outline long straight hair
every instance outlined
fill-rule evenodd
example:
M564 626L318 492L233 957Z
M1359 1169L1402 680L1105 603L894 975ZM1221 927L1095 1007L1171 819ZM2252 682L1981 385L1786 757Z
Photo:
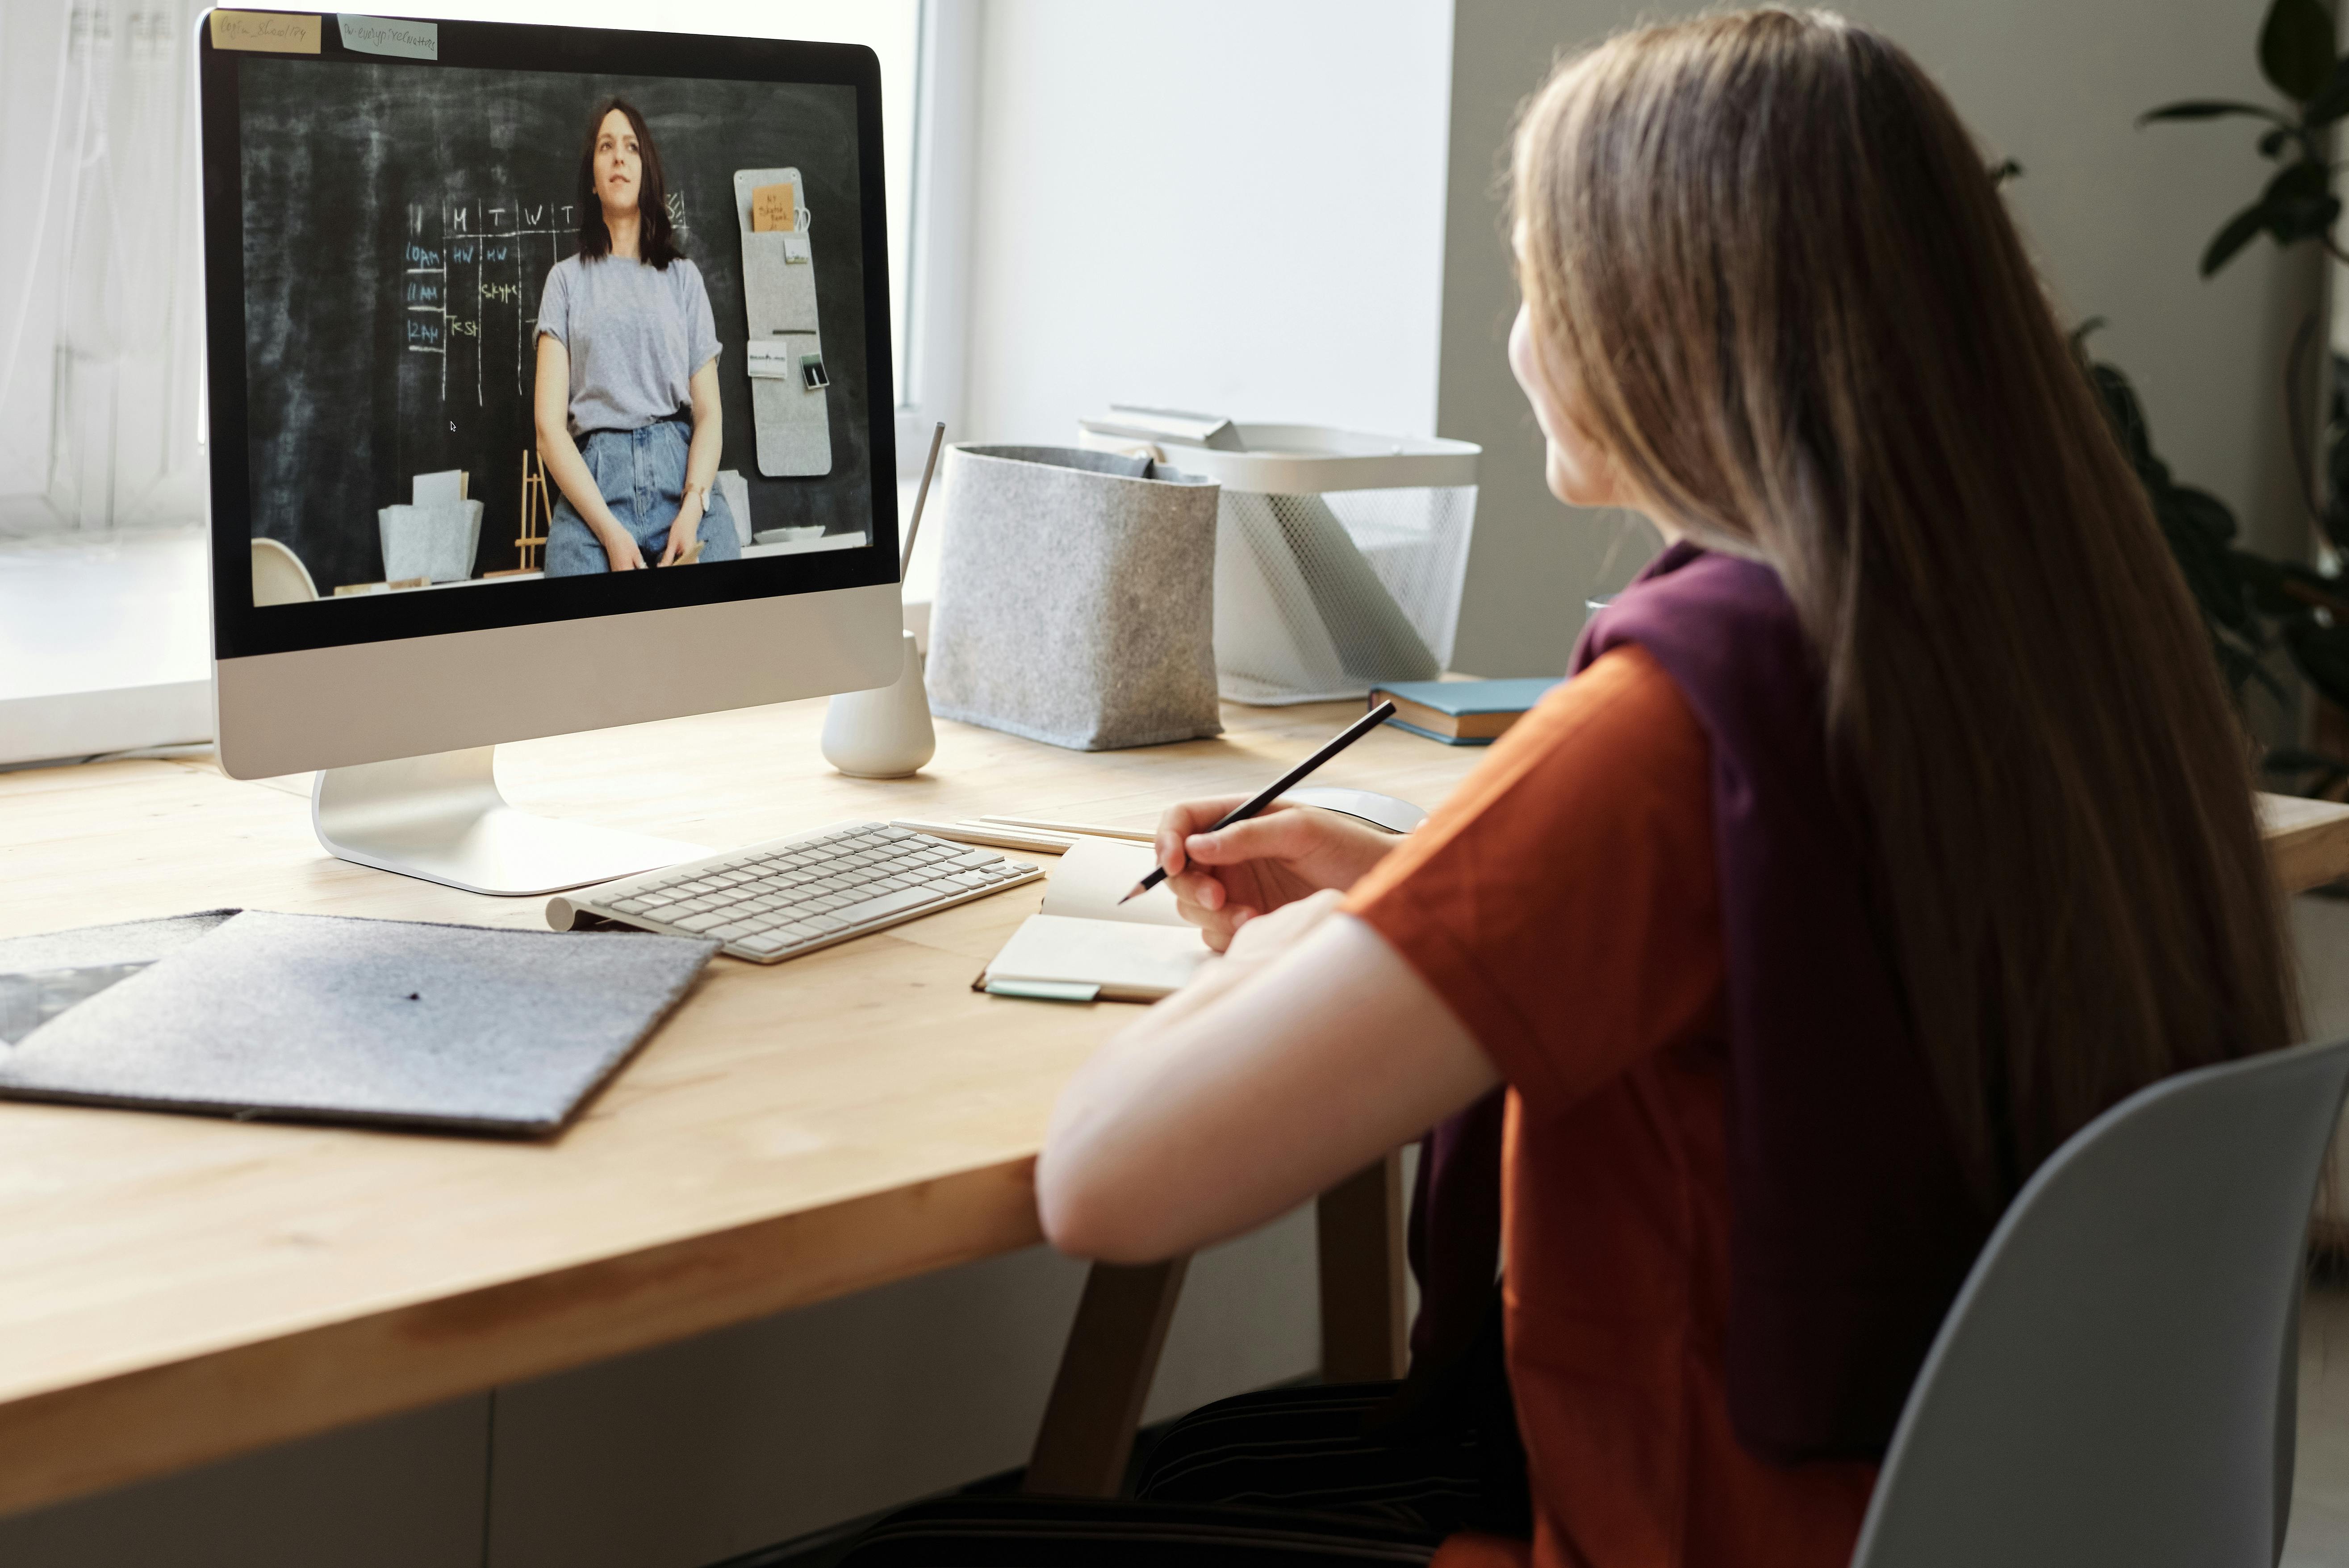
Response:
M595 149L605 119L615 110L624 115L638 142L641 171L639 200L638 259L661 271L680 255L667 206L665 177L657 148L644 117L633 104L616 96L599 102L590 116L582 146L577 178L579 224L576 247L582 259L596 259L611 254L612 243L595 175Z
M1828 14L1761 9L1630 31L1561 65L1525 109L1515 139L1512 210L1521 285L1545 359L1634 492L1700 543L1762 558L1780 574L1819 660L1841 804L1873 852L1906 998L1958 1142L1985 1194L2002 1201L2070 1134L2133 1090L2178 1070L2287 1044L2295 1028L2280 906L2255 821L2247 749L2182 581L2064 339L1976 145L1926 74L1889 39Z

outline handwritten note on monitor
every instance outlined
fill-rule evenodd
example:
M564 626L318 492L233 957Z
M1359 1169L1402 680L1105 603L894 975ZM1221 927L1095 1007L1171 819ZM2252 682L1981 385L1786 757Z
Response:
M796 229L794 189L788 182L759 186L751 193L753 233L777 232L791 233Z
M215 48L261 52L317 54L321 52L321 17L315 16L218 10L210 13L212 39Z

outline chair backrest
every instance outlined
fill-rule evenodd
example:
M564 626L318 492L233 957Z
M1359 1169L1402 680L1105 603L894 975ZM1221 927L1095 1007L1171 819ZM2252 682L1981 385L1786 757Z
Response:
M1945 1321L1897 1428L1853 1561L1854 1568L2271 1568L2278 1532L2279 1380L2300 1285L2312 1195L2349 1080L2349 1042L2287 1050L2178 1075L2141 1091L2084 1128L2037 1171L2000 1222Z
M251 541L251 553L254 603L257 606L314 601L318 597L315 584L303 563L289 548L273 538L256 537Z

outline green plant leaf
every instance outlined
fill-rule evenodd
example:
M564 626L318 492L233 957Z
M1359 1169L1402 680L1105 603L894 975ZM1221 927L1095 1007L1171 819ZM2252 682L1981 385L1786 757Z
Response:
M2264 227L2279 244L2289 244L2303 239L2320 238L2328 233L2341 213L2341 202L2332 194L2330 170L2321 162L2304 160L2285 167L2271 181L2260 202L2268 213Z
M2206 249L2199 265L2200 275L2207 278L2212 275L2255 237L2269 226L2268 203L2262 199L2235 214L2215 235Z
M2349 625L2320 626L2313 617L2286 623L2282 629L2285 644L2300 671L2309 682L2334 703L2349 706Z
M2234 549L2229 553L2229 563L2247 589L2252 605L2261 612L2271 617L2282 618L2304 612L2306 607L2285 592L2284 576L2278 564L2249 552Z
M2349 112L2349 58L2336 63L2323 89L2305 106L2302 116L2302 125L2312 129L2329 124Z
M2137 121L2139 128L2156 121L2180 121L2208 119L2228 116L2248 116L2266 119L2281 127L2289 127L2292 122L2283 115L2271 108L2230 100L2185 100L2158 108L2140 115Z
M2178 515L2192 524L2206 537L2220 545L2232 541L2238 531L2237 520L2225 504L2210 493L2191 486L2172 485L2165 497L2167 503Z
M2333 72L2336 50L2333 23L2329 9L2319 0L2273 0L2262 26L2259 41L2259 58L2262 72L2270 83L2299 103L2313 100L2323 90Z

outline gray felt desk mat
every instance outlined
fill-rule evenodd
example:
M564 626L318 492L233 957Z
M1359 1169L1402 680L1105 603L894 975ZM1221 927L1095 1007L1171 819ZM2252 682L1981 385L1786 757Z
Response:
M0 1096L201 1113L390 1124L505 1134L543 1135L559 1130L684 996L719 943L638 933L562 933L243 911L52 1020L0 1055ZM62 937L97 938L126 928L101 928Z
M7 973L155 961L168 952L204 936L239 912L232 908L187 915L91 927L0 940L0 973Z

